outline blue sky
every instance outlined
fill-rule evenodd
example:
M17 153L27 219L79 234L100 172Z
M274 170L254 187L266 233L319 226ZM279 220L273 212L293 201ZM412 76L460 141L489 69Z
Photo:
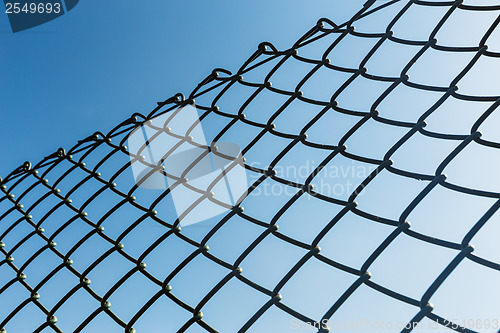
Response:
M288 47L321 17L326 16L338 22L347 20L363 1L319 1L309 4L297 1L256 1L250 2L230 1L152 1L130 4L115 0L105 1L89 0L80 2L73 11L41 26L15 34L11 33L6 14L0 15L0 60L2 64L2 75L0 79L0 112L3 126L0 135L0 175L4 176L26 160L37 161L61 147L67 147L97 130L106 131L134 112L149 113L155 106L157 101L163 100L178 92L187 93L214 68L221 67L234 70L255 51L261 41L270 41L280 48Z

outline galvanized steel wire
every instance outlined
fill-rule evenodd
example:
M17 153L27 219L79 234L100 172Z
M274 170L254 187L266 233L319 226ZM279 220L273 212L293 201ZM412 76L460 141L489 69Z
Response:
M55 312L77 291L84 290L96 300L96 310L75 329L81 332L97 315L104 313L127 332L133 332L134 323L160 298L166 297L193 315L180 329L181 333L194 324L208 332L217 332L217 327L210 326L210 319L202 316L203 306L232 279L237 279L269 298L256 313L249 313L247 321L239 331L246 332L270 307L276 307L303 322L320 324L324 319L329 319L362 284L395 299L415 307L415 314L411 322L416 323L428 318L460 332L475 332L458 324L450 326L449 318L442 317L429 301L454 269L466 259L493 270L500 271L500 264L475 255L470 241L500 207L500 192L490 192L462 186L448 181L443 169L472 142L493 149L500 149L500 143L484 140L478 128L500 105L500 96L474 96L461 94L457 84L482 57L499 58L500 54L489 50L487 44L488 39L500 22L500 15L475 47L456 47L438 44L435 35L455 11L500 11L500 5L472 5L459 1L408 1L382 33L362 33L353 29L356 21L402 1L379 2L370 0L348 21L339 25L325 18L321 19L289 49L280 51L268 42L260 44L257 50L234 74L224 69L215 69L186 97L180 93L160 103L149 115L135 114L106 134L98 132L82 140L67 151L62 148L33 165L27 162L1 180L2 192L0 202L8 202L11 208L1 213L0 224L13 215L16 219L0 236L1 241L19 224L29 224L32 230L16 244L1 243L1 266L8 266L17 276L0 288L0 295L13 285L20 284L32 295L27 299L11 300L19 305L7 316L0 319L0 328L5 326L28 304L34 304L47 318L35 332L40 332L48 328L60 333ZM246 164L246 168L259 176L249 189L250 193L267 179L298 189L297 193L286 203L270 221L260 221L247 215L239 206L233 207L205 237L200 243L183 234L178 221L161 220L155 213L155 208L170 192L166 190L148 206L139 204L134 196L137 185L124 192L114 181L129 168L131 163L143 163L138 155L125 165L116 165L114 175L106 180L99 172L100 166L116 154L130 155L125 146L128 134L139 125L151 126L158 132L165 132L187 142L189 133L178 135L171 131L150 125L149 120L165 112L172 112L187 104L195 104L203 113L201 120L212 113L230 119L229 124L215 137L215 142L237 122L257 128L261 131L243 150L243 155L267 133L290 140L289 145L277 155L266 170ZM372 282L369 268L392 242L402 234L455 251L455 257L418 300ZM470 230L459 244L414 231L406 218L436 186L475 196L499 199ZM336 269L358 277L339 299L331 299L331 306L321 318L310 318L288 306L279 291L305 263L313 257ZM393 232L367 259L360 269L344 265L323 255L318 245L327 232L350 211L375 223L382 223L393 227ZM356 198L379 174L386 172L427 182L427 186L395 220L373 215L357 207ZM307 250L307 254L292 268L272 290L251 281L240 267L243 260L265 237L277 237L290 244ZM280 233L276 221L304 193L344 208L323 229L311 243L307 244ZM142 212L144 216L134 222L132 228L148 217L165 227L166 232L139 257L130 256L120 242L130 229L125 230L118 238L109 237L101 224L120 207ZM315 191L310 183L323 167L339 155L373 165L375 169L346 200L330 197ZM416 133L429 137L445 140L453 140L459 144L441 163L433 174L423 174L395 168L391 156ZM227 275L197 304L188 304L176 296L169 282L191 261L198 256L203 256L227 270ZM417 60L429 49L445 52L468 52L475 56L447 86L432 86L412 82L407 74ZM448 98L470 101L494 103L476 121L467 134L438 133L426 130L426 119ZM213 255L207 245L210 239L223 224L236 215L261 227L263 233L233 262L227 262ZM407 133L379 160L351 153L344 143L369 120L407 129ZM382 117L376 107L400 85L417 90L439 92L443 96L429 109L424 110L416 122L406 122ZM141 307L132 320L126 322L117 316L109 305L108 298L133 274L143 274L158 290L157 294ZM391 29L411 6L445 7L447 11L426 41L405 40L395 37ZM328 157L312 172L303 184L280 178L273 170L278 162L297 144L329 151ZM421 48L396 78L370 74L365 65L385 40ZM144 262L148 254L169 237L176 237L198 248L166 277L152 276ZM57 234L77 220L91 227L92 231L76 243L70 252L60 252L54 241L55 235L44 234L44 221L63 205L75 214L69 221L62 221ZM358 77L389 83L389 87L373 104L369 112L345 109L337 101L337 97ZM111 253L118 253L135 266L104 295L95 293L87 275ZM333 111L358 117L359 121L347 131L335 146L308 140L307 131L317 122L321 122L325 112ZM348 35L377 40L376 44L365 56L357 68L345 68L332 63L327 55ZM314 100L302 93L301 88L320 68L349 74L350 78L334 90L330 100ZM321 111L297 133L283 133L273 123L280 113L295 100L321 107ZM47 308L37 291L60 270L68 270L81 281L51 308ZM245 107L264 91L284 96L287 100L264 124L245 118ZM313 68L291 92L271 85L274 73L289 59L311 64ZM110 248L83 272L74 268L71 256L91 235L97 235L110 244ZM49 251L60 258L60 264L37 285L28 285L24 270L44 251ZM255 88L255 92L241 105L235 105L239 112L233 114L217 107L217 101L236 84ZM104 191L111 191L119 200L100 221L90 220L84 209ZM327 37L336 37L320 59L302 57L297 51L307 45ZM45 243L25 262L14 261L16 250L32 238L39 238ZM102 186L96 193L89 193L88 200L81 206L73 205L71 194L88 181ZM243 76L274 60L278 61L262 82L249 82ZM58 184L76 170L82 171L86 175L66 194L58 190ZM100 163L91 168L85 164L86 156L103 146L109 151ZM57 199L58 203L44 215L31 215L32 210L48 198ZM23 198L35 189L44 189L44 194L31 206L23 206ZM51 183L46 180L46 175L58 166L67 170ZM196 101L220 88L209 105ZM24 191L17 190L27 183L31 184ZM413 328L407 327L401 332L410 332ZM329 328L323 327L319 332L327 332ZM155 164L157 171L167 174Z

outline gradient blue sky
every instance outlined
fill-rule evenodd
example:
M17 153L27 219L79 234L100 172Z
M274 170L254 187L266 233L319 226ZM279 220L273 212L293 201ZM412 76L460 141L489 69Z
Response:
M260 42L271 41L279 48L288 47L321 17L326 16L338 22L347 20L364 1L319 0L309 3L298 1L271 1L259 0L250 2L225 0L209 1L157 1L137 2L85 0L80 2L73 11L41 26L15 34L11 32L6 13L0 14L0 62L3 70L0 79L0 110L2 129L0 133L0 176L4 176L26 160L37 161L61 147L67 147L97 130L108 131L117 123L135 112L148 113L155 107L157 101L163 100L178 92L187 93L214 68L219 67L235 70L254 52Z

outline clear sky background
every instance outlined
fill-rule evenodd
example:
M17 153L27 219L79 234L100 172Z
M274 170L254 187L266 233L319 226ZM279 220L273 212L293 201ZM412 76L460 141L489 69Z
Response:
M7 173L27 160L37 161L61 147L67 147L98 130L107 131L134 112L148 113L156 106L156 102L167 98L178 92L187 93L214 68L219 67L235 70L254 52L261 41L270 41L280 48L288 47L321 17L328 17L338 22L346 21L365 1L317 0L312 2L259 0L250 2L225 0L209 1L156 1L136 2L112 0L106 1L82 0L73 11L41 26L15 34L11 32L6 13L0 16L0 62L3 70L0 79L0 110L2 129L0 133L0 175L4 177Z

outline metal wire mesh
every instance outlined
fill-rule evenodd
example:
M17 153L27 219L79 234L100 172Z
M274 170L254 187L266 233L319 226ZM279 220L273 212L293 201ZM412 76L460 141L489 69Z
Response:
M500 143L482 138L480 127L493 114L500 102L499 96L477 96L462 94L457 85L482 58L499 58L500 53L489 50L486 43L500 22L499 15L485 32L477 45L460 47L441 45L435 37L455 12L492 12L500 10L500 5L475 5L457 1L395 1L379 2L370 0L348 22L338 25L323 18L288 50L280 51L268 42L259 45L258 49L235 74L223 69L216 69L193 90L187 99L180 93L162 102L149 115L135 114L106 134L99 132L83 140L67 151L60 149L34 166L27 162L2 180L1 252L4 257L0 263L14 272L15 276L0 287L0 296L14 286L21 286L29 292L29 298L8 300L14 307L0 323L0 327L9 328L9 323L26 307L34 304L46 319L34 331L62 331L54 314L77 292L84 291L94 299L96 307L74 330L80 332L98 316L104 314L127 332L132 332L134 325L155 302L165 297L192 315L178 331L186 331L194 326L207 332L217 332L217 327L210 326L210 317L203 317L204 306L232 280L238 280L269 299L254 313L246 313L246 322L238 331L247 332L270 308L278 308L300 321L317 325L319 333L330 331L325 322L363 285L389 297L414 307L415 315L401 332L410 332L415 324L426 318L459 332L476 332L438 314L429 301L456 267L467 260L499 272L500 264L476 255L470 241L500 208L499 200L470 228L461 242L453 242L414 231L406 218L430 193L440 187L472 196L499 199L500 193L468 187L448 181L444 169L472 143L495 150L500 148ZM167 219L156 213L157 206L170 195L169 189L152 198L140 201L138 185L134 184L125 189L119 178L130 177L130 163L144 163L138 154L130 161L126 145L127 136L139 125L148 126L157 132L164 132L184 142L190 142L188 133L177 133L151 124L149 120L163 113L175 113L180 107L194 103L202 112L201 123L212 114L228 120L214 135L213 141L217 142L233 127L240 125L256 128L258 134L246 142L242 151L244 155L266 135L288 139L284 149L275 155L267 169L245 164L246 169L258 177L249 189L249 194L266 181L277 182L296 189L296 193L280 208L271 220L262 221L248 215L239 205L230 210L199 240L187 236L179 226L179 218ZM386 249L401 235L453 250L456 254L419 299L412 298L373 281L369 268ZM290 279L312 258L355 277L355 282L337 299L331 299L331 305L320 318L311 318L287 305L280 292ZM351 267L323 255L318 245L324 236L349 213L392 227L392 232L366 259L360 268ZM250 280L240 267L242 262L264 239L276 237L307 252L272 290ZM380 174L388 173L424 182L425 186L395 220L364 211L355 201ZM277 226L278 219L305 194L341 208L339 213L323 226L312 242L306 243L280 232ZM370 173L345 200L320 193L311 185L314 179L328 163L340 156L375 166ZM416 172L397 167L390 158L416 134L457 143L431 174ZM196 304L189 304L176 296L175 289L168 284L192 261L201 256L226 270L225 276ZM408 73L423 55L433 50L448 53L467 53L472 57L452 80L441 86L416 83L409 78ZM469 133L455 134L426 130L426 120L449 99L490 103L489 107L475 119ZM218 230L235 215L261 228L261 233L234 262L228 262L212 254L208 245ZM345 143L371 121L403 129L406 134L391 144L382 159L364 156L351 152ZM438 93L440 98L411 121L387 117L378 111L378 106L401 88ZM158 291L128 320L124 320L113 312L108 299L136 274L143 275ZM299 145L326 151L328 156L300 183L281 178L274 170L285 155ZM445 9L426 41L408 40L394 36L393 27L400 22L406 12L416 6ZM365 66L387 41L414 47L418 50L405 65L399 75L391 77L373 74ZM193 251L166 276L153 276L144 263L151 252L168 239L176 238L194 247ZM337 99L359 78L386 83L387 88L377 96L367 111L346 109ZM110 288L101 294L93 289L88 276L111 254L118 254L134 266ZM325 120L325 114L333 112L356 117L356 123L340 135L341 139L335 144L316 142L307 134L314 125ZM327 57L348 35L373 40L373 44L356 68L341 67ZM149 218L164 229L139 256L130 255L121 242L131 231ZM326 89L334 93L329 100L312 99L300 90L321 70L344 73L348 79ZM282 131L274 122L296 100L319 109L314 116L293 133ZM68 271L80 281L51 306L46 306L38 291L60 271ZM312 65L291 91L272 86L273 75L290 61ZM369 33L355 31L353 23L397 4L401 5L383 32ZM250 103L265 92L283 96L284 102L279 107L265 112L270 115L265 121L254 121L244 113ZM82 270L77 269L72 259L74 253L85 246L88 239L97 236L109 244L109 248ZM29 285L25 272L38 258L49 251L60 260L36 285ZM120 209L139 213L139 217L112 238L103 227L108 219ZM67 251L63 251L53 239L76 223L89 225L89 232L75 238ZM233 108L236 112L218 107L218 102L238 85L252 88L252 93ZM307 58L301 55L301 49L332 37L320 59ZM84 212L97 201L104 202L109 207L95 220ZM53 232L45 232L47 221L60 210L66 210L72 216L67 219L57 219ZM246 76L272 63L260 82L249 81ZM22 246L31 246L32 254L20 261L14 258ZM85 190L85 200L74 200L75 193L90 183L95 190ZM13 242L8 236L23 226L28 228L21 238ZM35 239L42 242L34 249L29 243ZM215 200L203 190L204 200ZM152 165L161 173L168 176L158 165ZM48 175L55 177L52 183L48 181ZM104 194L115 199L111 200L103 199ZM49 206L37 211L48 201ZM332 132L338 131L332 123Z

